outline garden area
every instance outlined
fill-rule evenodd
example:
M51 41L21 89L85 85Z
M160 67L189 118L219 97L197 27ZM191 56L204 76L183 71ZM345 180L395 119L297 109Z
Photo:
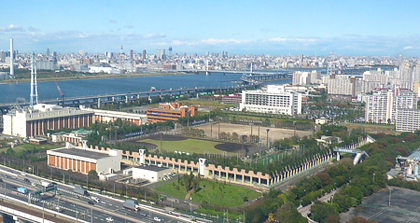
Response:
M212 181L205 180L201 179L199 182L199 186L196 188L195 192L191 192L190 197L193 202L197 202L201 204L205 204L223 207L233 207L241 205L245 202L250 201L260 196L260 193L251 189L243 187ZM190 190L186 190L186 178L178 178L178 181L174 181L171 183L166 184L156 187L155 190L162 193L179 198L180 200L184 200L187 196Z

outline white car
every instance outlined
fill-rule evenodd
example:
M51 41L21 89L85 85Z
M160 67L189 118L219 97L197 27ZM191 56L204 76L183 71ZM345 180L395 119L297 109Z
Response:
M107 217L106 220L108 222L114 222L114 219L111 217Z
M163 220L158 217L154 217L154 221L158 221L159 222Z

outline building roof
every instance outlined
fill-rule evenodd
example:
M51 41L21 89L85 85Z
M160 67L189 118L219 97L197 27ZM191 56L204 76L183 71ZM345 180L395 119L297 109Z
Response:
M417 159L415 158L420 158L420 151L418 150L414 151L410 156L409 154L408 158Z
M110 157L107 153L95 152L88 150L72 148L57 148L59 149L49 150L49 151L53 152L60 153L73 156L87 158L94 159L98 159Z
M141 169L150 171L159 172L165 170L169 169L168 168L162 167L151 165L145 165L141 166L134 167L137 169Z

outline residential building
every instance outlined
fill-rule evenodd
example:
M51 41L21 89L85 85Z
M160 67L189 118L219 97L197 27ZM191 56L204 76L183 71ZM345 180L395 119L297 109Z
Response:
M254 90L242 91L242 102L240 105L240 110L245 111L257 112L266 113L281 114L288 115L301 114L302 108L302 94L298 92L290 90L286 90L284 85L268 85L265 89L258 90Z
M399 109L417 109L417 95L413 92L409 90L405 89L398 89L393 90L387 88L383 89L380 89L372 94L368 94L365 98L366 102L365 109L365 120L369 122L378 123L395 123L397 111Z
M111 111L107 110L94 109L81 106L80 109L82 110L94 112L94 120L98 122L104 122L108 123L110 122L114 122L118 119L120 119L124 122L129 122L138 126L147 122L147 115L143 114L130 113L124 112Z
M420 130L420 110L414 109L399 109L397 110L396 123L396 131L401 132L414 132Z
M234 93L236 94L227 95L223 95L222 100L222 102L220 103L227 104L240 104L242 101L242 95L238 93Z

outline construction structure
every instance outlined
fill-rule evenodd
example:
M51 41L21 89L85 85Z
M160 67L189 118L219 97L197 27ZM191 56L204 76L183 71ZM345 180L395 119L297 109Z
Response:
M66 147L49 150L47 150L47 162L48 166L60 169L66 170L70 170L74 172L78 172L84 174L88 174L90 170L94 170L98 173L112 173L121 170L121 151L119 150L112 149L104 151L92 149L87 147L85 141L82 147L78 147L74 146L69 143L66 143Z
M149 123L153 123L169 121L176 121L180 118L182 118L190 116L195 116L199 113L197 107L193 106L187 107L189 106L183 106L182 103L165 103L163 104L159 104L159 108L151 108L147 109L147 119Z
M30 107L33 108L34 106L34 96L35 98L35 104L38 104L38 100L37 81L37 71L35 53L33 53L31 59L31 81L30 88L31 86L30 99Z

